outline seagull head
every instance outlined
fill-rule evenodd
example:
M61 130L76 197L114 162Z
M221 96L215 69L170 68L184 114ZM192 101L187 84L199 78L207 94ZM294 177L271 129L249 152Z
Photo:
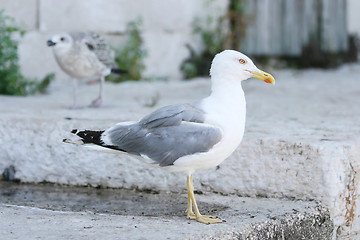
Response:
M49 47L53 47L65 49L69 48L72 46L72 42L73 42L72 38L69 34L65 33L63 34L54 35L51 39L50 38L47 42L47 44Z
M210 72L211 77L229 78L238 80L240 81L248 79L252 77L262 80L267 83L275 84L275 78L270 74L258 69L249 57L242 53L234 50L224 50L216 55L213 60L211 67Z

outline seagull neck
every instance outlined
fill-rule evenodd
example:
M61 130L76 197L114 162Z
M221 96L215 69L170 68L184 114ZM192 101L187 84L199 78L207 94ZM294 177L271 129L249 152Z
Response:
M75 53L75 50L73 48L69 47L65 46L67 47L59 47L55 49L54 47L54 51L57 53L54 55L58 56L56 55L61 56L65 56L69 54L71 54L71 55Z
M211 98L215 98L219 100L222 99L225 101L229 100L231 102L236 101L240 101L245 98L244 97L244 93L242 88L241 81L240 81L236 79L222 79L222 81L213 81L211 91L212 89L210 96Z
M228 116L229 114L233 117L234 121L243 121L243 116L245 116L245 112L246 104L244 93L241 85L241 81L237 80L238 81L233 81L226 79L222 79L222 81L213 82L212 87L212 91L210 95L203 101L203 107L207 113L214 113L218 115Z

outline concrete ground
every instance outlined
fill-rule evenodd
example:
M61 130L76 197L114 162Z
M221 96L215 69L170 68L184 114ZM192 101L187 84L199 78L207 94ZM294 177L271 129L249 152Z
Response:
M318 70L296 71L288 70L273 72L277 82L275 87L253 78L243 84L247 100L247 122L245 135L242 143L232 156L216 168L197 172L194 177L195 190L205 194L219 193L231 196L246 196L258 202L255 196L319 201L328 209L336 232L342 239L356 239L360 231L359 175L360 171L360 126L358 122L360 118L360 88L359 81L360 65L348 65L335 70ZM0 172L9 172L14 169L14 178L22 182L46 182L62 184L134 189L141 191L183 193L185 188L185 176L154 167L136 158L123 154L115 154L93 151L83 147L62 143L62 139L74 137L70 133L72 128L103 129L109 127L117 122L137 119L159 107L170 104L197 100L209 94L210 86L207 79L200 79L188 82L131 82L115 85L106 83L105 90L106 95L104 107L98 109L84 108L70 111L66 106L71 106L71 82L64 79L53 84L49 94L41 96L21 97L0 96L0 160ZM79 101L85 107L97 94L98 86L82 84L79 93ZM16 207L4 208L16 212Z
M101 189L59 186L48 184L35 185L29 184L24 185L13 183L0 182L0 233L1 239L329 239L333 232L334 227L329 213L315 202L281 200L277 199L258 199L233 196L222 196L215 194L198 195L198 203L203 213L221 216L226 222L214 225L205 225L185 218L186 198L186 193L166 193L156 194L120 189Z

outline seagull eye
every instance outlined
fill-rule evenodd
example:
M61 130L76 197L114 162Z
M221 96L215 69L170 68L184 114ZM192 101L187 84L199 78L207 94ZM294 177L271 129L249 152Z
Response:
M66 38L62 37L61 36L60 41L64 41L65 39Z
M245 64L246 62L247 61L243 59L239 59L239 63L241 64Z

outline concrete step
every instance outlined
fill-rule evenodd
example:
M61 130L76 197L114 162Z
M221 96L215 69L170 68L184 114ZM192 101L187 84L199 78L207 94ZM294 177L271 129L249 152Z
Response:
M358 194L360 163L360 126L357 122L360 117L360 109L358 105L360 93L358 78L360 71L360 65L351 65L336 70L280 71L274 73L277 83L274 87L254 79L244 83L248 109L246 132L242 144L230 158L225 161L217 168L196 172L194 178L195 189L200 192L209 193L235 194L245 196L281 197L306 200L313 199L321 201L329 210L337 232L344 237L360 233ZM0 171L6 171L12 165L16 171L14 177L23 182L48 182L75 185L85 185L144 190L180 192L185 190L185 175L168 172L125 154L97 152L83 147L62 143L62 139L72 137L69 131L74 128L101 129L109 127L117 122L137 119L163 105L185 102L199 99L209 94L210 85L206 78L188 82L143 82L139 83L107 84L105 88L106 95L104 107L98 109L84 108L71 111L64 106L71 106L71 83L67 82L54 84L49 95L29 97L0 97L0 136ZM89 104L97 95L98 85L83 85L80 88L79 98L83 105Z
M0 235L2 239L214 239L330 239L333 232L334 226L330 218L330 213L314 201L294 201L275 199L257 199L233 196L221 196L217 194L210 194L198 195L198 204L203 213L221 216L226 222L213 225L205 225L185 218L186 199L187 193L167 193L163 192L158 194L120 189L99 189L91 188L58 186L51 184L40 185L8 183L0 182Z

